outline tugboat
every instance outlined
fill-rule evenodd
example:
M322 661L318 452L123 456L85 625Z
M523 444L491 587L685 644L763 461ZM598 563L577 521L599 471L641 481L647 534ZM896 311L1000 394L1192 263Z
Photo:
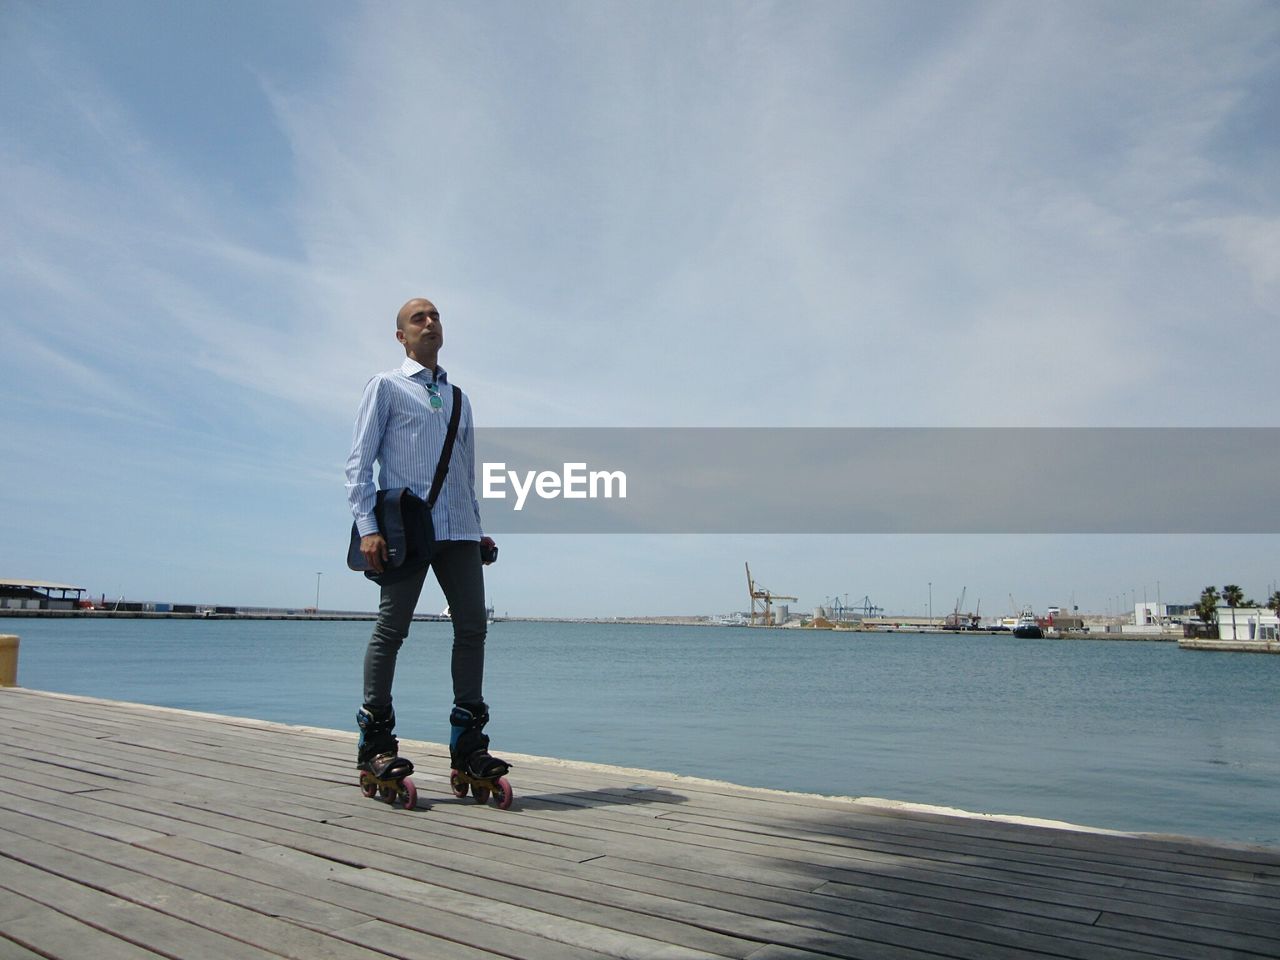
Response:
M1031 606L1026 606L1022 611L1012 631L1013 637L1027 639L1042 639L1044 634L1032 611Z

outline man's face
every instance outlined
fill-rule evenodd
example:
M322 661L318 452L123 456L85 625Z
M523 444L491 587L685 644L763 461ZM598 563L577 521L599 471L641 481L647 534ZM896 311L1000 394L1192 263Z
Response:
M438 351L443 344L443 332L439 312L433 303L424 299L417 299L408 302L401 310L398 316L396 337L405 347L407 352L414 354L421 352L432 354Z

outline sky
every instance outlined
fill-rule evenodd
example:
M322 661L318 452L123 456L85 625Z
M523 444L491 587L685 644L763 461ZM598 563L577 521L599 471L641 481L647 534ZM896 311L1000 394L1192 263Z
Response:
M1280 306L1280 7L1268 2L404 3L4 2L0 14L0 403L0 575L71 583L111 598L296 607L372 610L377 590L343 564L349 518L343 475L357 400L367 379L400 363L393 316L405 299L426 294L441 308L447 338L440 362L467 392L480 427L1276 427ZM1100 613L1149 598L1192 603L1206 584L1238 583L1260 600L1280 581L1280 535L510 535L486 581L498 613L554 616L716 613L747 608L744 561L762 584L807 609L845 593L902 613L950 610L962 592L985 613L1069 603ZM1230 470L1187 451L1187 470ZM419 609L444 604L432 584Z

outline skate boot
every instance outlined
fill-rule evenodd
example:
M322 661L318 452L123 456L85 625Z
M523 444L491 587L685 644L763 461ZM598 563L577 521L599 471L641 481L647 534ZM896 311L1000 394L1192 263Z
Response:
M365 797L377 797L394 805L399 803L411 810L416 804L416 789L412 781L407 779L414 769L413 764L407 759L398 756L398 741L393 732L395 724L394 709L376 710L366 707L361 707L356 716L361 735L358 745L357 768L360 772L360 787Z
M489 737L482 732L489 719L488 709L484 702L455 705L450 717L451 731L450 746L451 762L450 783L456 797L464 798L470 790L477 804L487 803L491 795L499 808L508 809L514 795L505 777L511 764L488 754Z

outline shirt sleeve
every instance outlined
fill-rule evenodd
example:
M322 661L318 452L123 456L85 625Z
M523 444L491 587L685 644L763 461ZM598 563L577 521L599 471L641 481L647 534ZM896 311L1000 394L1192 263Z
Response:
M373 377L366 386L357 411L351 449L346 466L346 486L348 499L360 536L366 536L379 531L374 513L377 492L373 477L373 467L380 449L388 415L388 406L384 392L380 389L382 381L380 377Z
M463 447L465 455L467 474L469 478L469 489L472 507L474 512L476 529L480 532L480 537L484 536L478 501L475 491L476 486L474 432L474 423L469 399L464 395L463 422L460 430L465 430Z

